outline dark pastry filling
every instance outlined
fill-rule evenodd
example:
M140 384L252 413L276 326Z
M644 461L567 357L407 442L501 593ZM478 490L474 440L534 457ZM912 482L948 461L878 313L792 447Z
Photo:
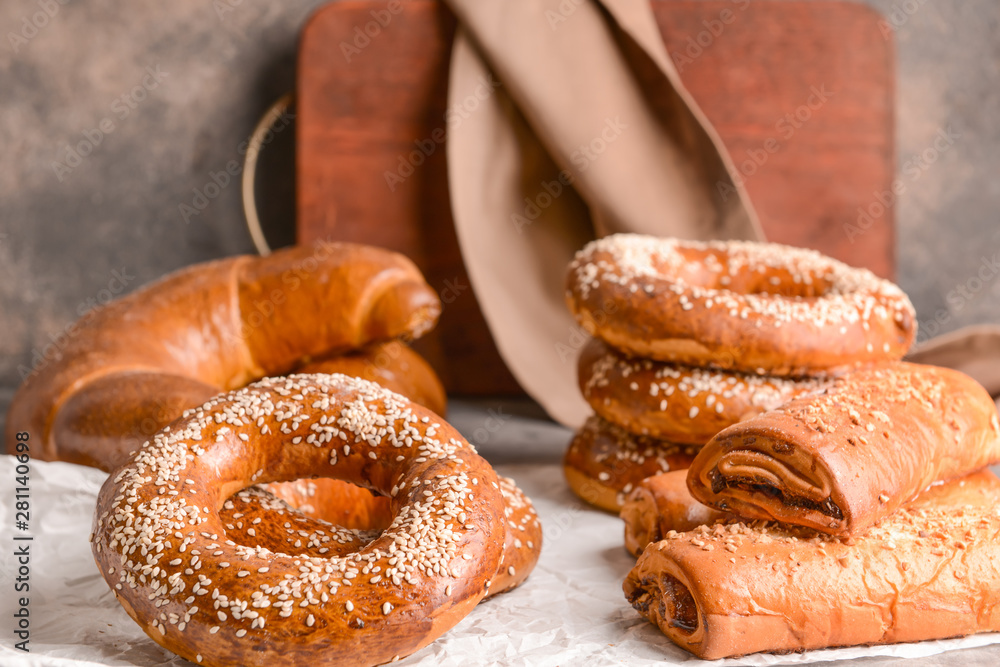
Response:
M674 577L670 575L663 575L660 584L662 592L661 613L663 618L670 618L669 624L685 634L691 634L698 628L698 616L697 607L691 594L687 587ZM672 609L672 613L668 613Z
M750 493L757 492L775 499L784 506L818 512L837 520L843 520L843 513L837 504L833 502L832 498L828 498L821 502L798 496L787 494L775 487L750 478L728 478L724 476L717 470L713 470L710 474L711 484L713 493L718 494L725 489L740 489ZM720 502L719 507L723 509L728 509Z
M639 581L639 585L627 593L628 602L642 615L648 615L648 611L652 598L650 591L651 586L654 582L650 577L644 577Z
M673 576L665 574L658 579L651 577L643 577L637 586L628 593L628 600L633 607L643 615L649 617L649 607L657 598L653 591L660 590L658 616L666 620L669 626L676 628L684 634L690 635L698 628L698 611L692 595L686 586Z

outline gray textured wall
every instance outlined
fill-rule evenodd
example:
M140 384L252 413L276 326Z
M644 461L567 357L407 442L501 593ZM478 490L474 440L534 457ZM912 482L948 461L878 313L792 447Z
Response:
M238 184L229 183L198 215L185 220L182 210L238 152L260 114L276 96L292 87L297 30L319 1L185 0L155 1L73 0L64 6L47 0L7 0L0 4L0 141L5 159L0 166L0 387L10 389L20 381L18 367L31 367L33 352L42 352L81 312L112 295L129 291L181 265L253 249L242 221ZM1000 260L999 185L994 177L1000 170L1000 83L1000 3L991 0L874 0L870 4L894 18L899 53L898 156L907 189L898 204L900 282L913 298L926 329L949 330L965 324L1000 320ZM960 137L916 176L905 171L908 160L932 146L939 130L949 128ZM98 137L103 134L91 153L78 160L67 153L69 147Z

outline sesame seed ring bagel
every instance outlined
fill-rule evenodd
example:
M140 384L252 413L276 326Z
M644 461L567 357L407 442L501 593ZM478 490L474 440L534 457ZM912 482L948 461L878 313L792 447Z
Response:
M626 495L645 478L668 471L688 468L699 451L699 447L672 443L645 436L631 434L620 427L596 415L590 417L573 438L564 457L564 474L573 492L584 501L601 509L617 514L624 504Z
M861 365L902 358L917 334L914 310L905 294L896 286L864 269L854 268L811 250L773 244L737 241L699 242L621 233L594 241L579 251L568 269L566 302L583 329L631 355L695 366L711 366L751 373L791 376L836 374Z
M499 566L504 540L503 501L494 471L459 434L434 414L370 382L341 375L298 375L265 380L214 398L160 432L109 478L98 495L92 549L100 571L129 615L160 645L196 663L211 665L375 665L415 652L452 627L478 603ZM252 484L291 480L313 475L342 479L390 497L393 523L375 540L347 556L297 556L237 544L228 538L219 510L229 497Z
M598 415L632 432L678 443L703 445L721 430L744 419L775 408L798 396L825 389L832 381L821 378L795 379L755 375L712 369L692 367L627 356L597 339L592 339L582 350L578 365L579 385L584 397Z
M305 480L279 485L260 485L243 489L225 502L220 512L227 538L241 545L261 547L273 552L318 557L344 556L360 549L378 537L391 523L391 512L387 498L373 495L365 489L334 480ZM540 552L542 537L541 527L532 504L512 479L500 476L499 484L505 507L506 529L503 554L495 577L487 583L488 597L510 590L524 581L536 565ZM344 502L351 500L343 495L346 488L361 491L350 513L357 515L359 506L371 519L370 526L349 528L336 524L336 519L324 520L324 515L340 516ZM314 489L301 489L310 504L298 508L270 490L274 486L283 491L293 484ZM339 486L333 487L325 482L338 482Z

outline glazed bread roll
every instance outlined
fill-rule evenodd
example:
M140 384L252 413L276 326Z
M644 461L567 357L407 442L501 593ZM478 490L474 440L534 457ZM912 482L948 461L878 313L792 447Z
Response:
M858 539L843 539L800 528L761 522L720 524L670 536L647 547L624 583L625 595L634 608L658 626L676 644L703 659L716 659L763 651L783 652L840 646L918 641L1000 630L1000 481L991 472L984 471L934 487Z
M681 532L692 530L702 525L711 525L720 519L732 516L701 504L691 496L686 483L687 470L677 470L646 478L628 495L620 513L624 525L625 545L627 550L637 557L649 543L661 541L670 531Z
M905 363L896 363L847 375L821 393L794 400L777 409L727 428L710 441L693 461L687 480L692 496L704 504L748 518L771 520L805 526L834 535L860 535L875 523L888 516L934 482L957 477L1000 461L1000 426L995 405L987 392L969 376L949 369Z
M12 444L14 431L30 430L42 444L37 458L72 462L111 470L147 438L186 409L201 404L219 392L241 387L261 377L285 374L313 359L354 351L373 343L403 336L414 338L433 327L441 308L439 300L413 263L402 255L378 248L344 243L324 243L279 251L267 257L239 256L185 268L89 314L70 326L60 357L35 370L15 395L6 421L6 442Z

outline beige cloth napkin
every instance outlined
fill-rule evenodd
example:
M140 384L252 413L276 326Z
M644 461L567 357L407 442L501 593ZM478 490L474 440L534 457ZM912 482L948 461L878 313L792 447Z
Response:
M936 337L918 345L908 356L907 360L917 363L951 367L970 375L986 388L1000 407L1000 325L984 324L964 328Z
M502 357L519 382L556 420L576 428L589 412L576 385L576 356L587 335L574 324L563 301L565 270L575 251L594 237L624 231L698 239L724 238L763 239L759 224L720 140L685 89L666 52L647 0L446 0L460 21L451 61L447 153L452 206L459 241L471 282ZM738 197L721 197L720 192L736 190Z

